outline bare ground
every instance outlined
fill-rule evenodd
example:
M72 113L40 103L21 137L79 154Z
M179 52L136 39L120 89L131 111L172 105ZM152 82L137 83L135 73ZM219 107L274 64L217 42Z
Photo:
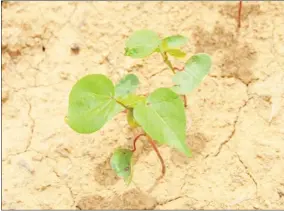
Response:
M244 10L241 29L237 32L236 27L237 2L40 2L4 2L3 7L2 81L3 125L2 175L3 179L3 199L2 204L4 209L102 209L107 208L132 209L284 209L284 24L284 2L244 2ZM140 142L139 149L139 158L135 166L134 182L128 187L121 180L115 176L108 163L113 148L124 145L130 145L133 136L128 127L124 115L119 115L105 126L102 131L91 135L78 135L63 122L67 111L69 90L78 78L90 73L103 73L116 81L129 72L137 74L141 81L140 92L153 91L156 87L171 85L171 73L156 54L145 60L135 60L123 56L125 39L134 31L143 28L155 30L162 36L180 34L189 37L189 43L185 49L189 54L203 52L211 54L214 64L210 74L198 89L189 96L189 107L186 113L192 124L188 129L187 140L194 153L194 157L189 159L175 150L165 146L160 147L167 166L167 171L163 180L157 184L155 179L160 175L160 165L155 154L146 143ZM79 52L70 50L75 45L79 46Z

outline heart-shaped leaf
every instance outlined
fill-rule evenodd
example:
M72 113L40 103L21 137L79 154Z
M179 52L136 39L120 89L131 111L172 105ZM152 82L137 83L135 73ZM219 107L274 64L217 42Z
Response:
M212 61L209 55L202 53L194 55L186 62L185 68L185 71L178 72L174 75L173 80L175 84L175 86L171 89L174 91L179 94L186 94L190 92L196 88L202 81L209 72L210 70Z
M168 51L170 49L177 49L181 47L187 43L188 39L185 37L181 35L173 35L175 36L170 36L163 39L161 43L161 47L162 51Z
M166 51L172 56L178 58L182 58L186 56L186 55L187 54L182 51L178 49L170 49Z
M127 75L119 81L119 82L115 87L115 97L120 97L125 96L129 94L134 92L137 88L139 84L139 80L137 76L133 74L129 74Z
M115 101L114 96L114 86L112 82L105 76L100 74L91 74L93 75L88 75L80 79L73 87L69 96L69 104L67 121L70 127L74 130L79 133L90 133L94 132L98 130L109 120L118 113L125 109Z
M150 30L140 30L133 33L126 42L125 55L134 58L142 58L146 57L150 55L156 50L159 45L161 41L157 33L154 32Z
M157 142L163 144L167 144L171 146L176 148L187 155L187 156L191 156L191 153L185 141L186 137L186 120L184 108L183 103L179 96L168 88L159 88L149 95L146 101L139 104L134 108L134 118L143 129L149 135Z
M128 185L131 182L133 173L133 163L132 158L133 152L131 151L132 150L119 148L115 150L110 160L110 164L112 168L120 178L121 176Z

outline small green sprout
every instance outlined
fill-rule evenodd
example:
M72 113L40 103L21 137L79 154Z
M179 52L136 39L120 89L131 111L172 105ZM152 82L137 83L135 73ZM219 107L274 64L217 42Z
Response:
M100 74L91 74L82 78L73 86L69 96L69 101L68 114L64 121L75 131L82 134L86 134L93 133L99 130L116 115L121 112L126 112L126 119L131 128L141 128L144 132L134 138L132 150L119 148L115 150L111 158L110 164L112 168L118 176L122 177L127 184L131 183L133 172L133 154L136 150L136 141L142 136L146 137L156 153L162 165L162 177L165 173L165 165L161 155L156 145L165 144L178 150L183 153L188 157L192 156L191 151L187 145L186 140L186 116L185 112L186 102L186 95L194 90L202 81L209 72L211 65L211 58L206 54L202 53L191 56L186 62L184 68L177 68L173 66L169 59L169 55L175 58L183 58L187 55L180 48L186 44L187 38L181 35L170 36L162 39L155 32L148 30L138 30L126 40L125 55L137 59L147 57L154 53L160 53L163 60L174 74L172 79L174 83L174 87L161 87L148 94L137 94L136 91L139 85L139 80L137 76L133 74L126 75L115 85L107 76ZM183 95L184 103L181 97Z

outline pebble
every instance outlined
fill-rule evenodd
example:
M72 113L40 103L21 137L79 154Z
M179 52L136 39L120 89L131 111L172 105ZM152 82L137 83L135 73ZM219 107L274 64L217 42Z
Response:
M41 192L45 190L49 187L51 187L51 185L49 184L45 185L39 185L35 187L36 190Z
M71 52L76 55L79 54L80 50L80 48L78 44L74 43L71 45Z
M67 80L69 78L70 74L67 72L62 71L61 73L60 71L60 78L64 80Z
M33 155L32 160L37 161L42 161L43 157L42 155L38 154L34 156Z
M17 57L21 55L21 53L19 49L8 49L8 51L7 51L11 58L12 57L13 59L13 57Z

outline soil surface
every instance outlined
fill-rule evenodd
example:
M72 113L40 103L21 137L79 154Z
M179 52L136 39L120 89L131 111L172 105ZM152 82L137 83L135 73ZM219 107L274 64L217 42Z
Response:
M2 71L3 137L2 161L3 169L3 209L181 209L284 209L284 6L284 2L243 2L242 29L237 30L236 18L238 6L238 2L2 2L3 16ZM139 93L151 91L161 86L171 86L171 73L158 54L143 60L137 60L124 56L124 45L127 38L133 31L145 28L154 30L164 37L175 34L181 34L189 38L189 44L183 49L191 55L198 52L204 52L212 55L213 66L209 76L204 80L200 87L188 96L189 106L186 111L188 120L187 141L193 151L194 156L189 159L177 151L165 146L159 146L167 167L165 176L159 183L155 180L160 176L161 166L155 153L146 141L139 142L133 182L128 188L122 180L116 177L109 164L109 159L114 148L121 146L130 146L134 133L130 131L124 114L120 114L104 126L101 131L90 135L80 135L70 129L64 121L68 105L68 95L74 83L82 76L92 73L106 74L115 82L128 73L137 74L141 82ZM183 61L174 61L175 65L180 66Z

